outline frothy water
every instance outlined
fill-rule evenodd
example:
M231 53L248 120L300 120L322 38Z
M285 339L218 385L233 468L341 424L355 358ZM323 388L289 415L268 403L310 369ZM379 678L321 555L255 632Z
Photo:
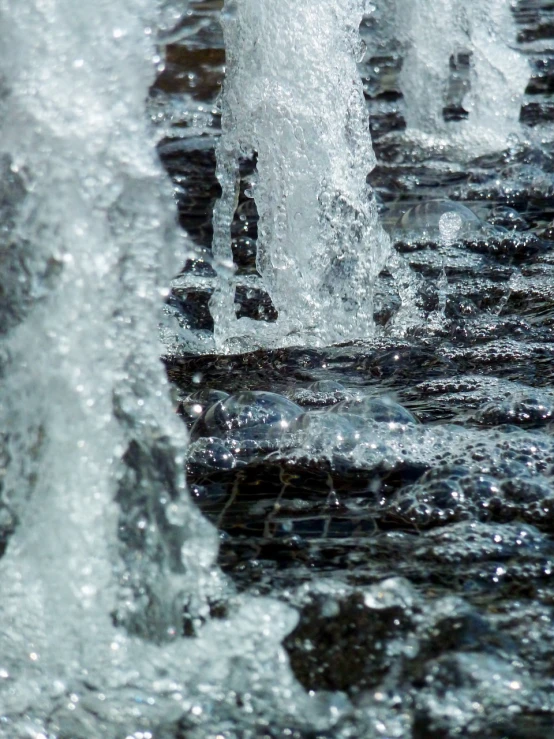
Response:
M19 290L3 346L2 445L8 464L2 479L2 502L18 524L0 566L1 611L0 664L0 736L114 736L117 729L94 723L79 701L119 687L118 709L124 723L140 713L125 694L134 674L153 676L170 653L153 650L145 663L134 635L156 642L174 641L181 632L183 604L190 598L193 609L202 609L202 589L216 551L216 534L194 509L187 497L181 461L187 437L173 417L158 355L156 317L164 283L180 246L168 191L144 114L144 101L159 61L154 42L159 15L149 2L96 5L94 12L62 0L45 6L39 2L16 8L5 2L0 9L3 32L1 136L3 175L15 183L2 236L3 248L17 256L1 277L5 291ZM105 721L119 724L115 706L107 699Z
M94 13L59 0L45 8L42 2L18 9L1 5L4 51L2 62L2 143L4 175L10 186L3 231L9 269L4 272L2 286L10 300L2 359L2 454L6 467L2 479L2 521L15 530L0 563L0 736L6 739L65 737L80 739L187 735L200 737L233 719L241 694L247 694L253 725L261 713L286 717L294 723L327 726L334 720L324 701L312 700L298 685L288 667L280 642L296 623L296 612L275 601L237 597L214 564L218 534L190 501L183 478L187 435L172 409L159 357L157 323L167 280L184 245L177 231L166 180L155 154L155 138L146 123L145 100L160 60L155 44L156 33L165 16L150 2L95 5ZM223 597L225 618L209 618ZM226 404L227 417L241 417Z

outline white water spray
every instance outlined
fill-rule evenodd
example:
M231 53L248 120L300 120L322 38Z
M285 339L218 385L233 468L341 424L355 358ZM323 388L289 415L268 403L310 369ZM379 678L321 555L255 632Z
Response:
M396 0L396 22L394 28L399 40L405 49L400 76L400 86L404 98L406 123L409 131L417 131L432 134L445 129L443 110L449 74L449 59L451 54L464 47L468 40L464 22L465 18L465 5L454 0L415 2L411 0Z
M227 0L223 14L228 67L223 96L223 133L218 149L218 175L223 191L214 214L214 253L221 281L210 306L215 320L216 345L221 349L246 337L246 346L257 343L322 343L372 335L373 326L372 286L388 254L388 241L378 223L376 208L365 178L375 163L368 130L367 114L355 58L360 54L359 26L365 4L360 0L322 0L316 4L309 1ZM257 171L251 189L259 215L257 268L279 314L277 325L264 326L247 318L235 319L231 242L231 226L237 205L239 158L257 156Z
M92 11L69 0L34 1L19 8L0 0L0 24L3 34L0 159L7 188L2 203L1 297L9 309L3 318L2 395L0 400L2 469L0 511L18 521L0 565L0 738L119 739L124 736L202 738L226 722L248 726L261 714L295 724L329 728L330 714L300 688L290 670L280 643L296 624L296 612L277 602L236 597L214 564L218 536L189 500L184 483L185 433L170 404L159 354L157 319L165 282L176 268L175 255L181 248L167 183L156 156L154 138L145 120L145 102L159 59L154 40L159 7L148 0L97 3ZM229 612L225 619L210 619L210 602L224 597ZM182 638L184 610L198 636ZM250 714L238 707L237 694L248 694Z
M159 60L153 39L160 16L150 0L99 0L93 10L69 0L32 0L22 5L0 0L3 56L0 60L1 166L11 194L0 203L3 218L1 296L10 309L0 328L7 335L2 361L2 451L8 462L2 478L1 503L19 522L0 564L0 739L59 737L106 739L147 732L169 737L185 715L191 721L178 731L193 739L207 736L202 717L213 709L216 722L234 726L262 715L328 732L337 708L307 696L293 679L279 642L294 626L296 615L285 606L263 599L229 601L229 618L209 619L208 597L224 587L213 563L217 548L215 531L200 517L186 495L182 471L186 437L173 415L158 357L156 314L162 285L173 272L178 242L167 184L154 153L154 139L144 121L144 103ZM229 255L229 226L235 205L237 157L258 152L258 176L253 190L260 215L259 269L281 315L275 330L259 342L326 341L366 335L372 331L371 289L388 249L364 180L374 162L355 63L360 2L243 1L225 6L229 55L237 55L228 85L220 169L224 193L216 218L216 254L223 283L214 300L219 343L260 332L260 325L235 321L231 278L225 270ZM186 641L179 638L183 607L189 607L199 637ZM249 695L247 709L237 717L238 694Z

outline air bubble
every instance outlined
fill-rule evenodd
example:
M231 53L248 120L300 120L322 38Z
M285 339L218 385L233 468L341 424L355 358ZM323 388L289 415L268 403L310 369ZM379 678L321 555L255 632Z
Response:
M277 438L289 431L292 422L296 420L302 413L302 409L297 405L286 398L275 393L256 391L249 391L239 393L219 402L210 408L201 422L197 422L192 430L193 438L197 438L199 434L209 436L232 439L237 441L246 440L260 441Z
M362 398L356 397L352 399L343 401L331 408L330 413L347 414L358 416L373 422L391 424L401 426L418 424L417 419L405 408L387 397L364 397Z

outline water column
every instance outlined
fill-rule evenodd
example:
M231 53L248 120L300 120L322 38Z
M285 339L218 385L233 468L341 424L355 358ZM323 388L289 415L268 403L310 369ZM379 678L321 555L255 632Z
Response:
M214 211L214 254L220 282L210 306L215 320L216 342L220 348L242 336L254 343L321 343L371 335L373 328L372 287L388 253L388 241L378 224L376 208L365 178L375 164L362 89L356 63L361 51L358 31L365 4L360 0L299 0L226 0L223 16L227 57L227 75L222 98L223 132L218 149L218 177L224 192ZM280 315L276 325L266 327L247 319L236 320L234 312L234 288L230 232L238 196L239 158L257 156L257 170L249 189L259 213L257 266L264 285Z
M411 0L396 0L395 6L397 34L405 49L400 84L405 101L408 131L437 136L442 140L479 151L499 149L507 145L511 138L519 133L519 117L522 98L529 75L528 63L514 47L516 30L509 0L473 0L463 3L450 0L415 2ZM464 98L464 105L470 114L467 121L448 123L444 121L443 112L449 77L449 57L461 51L469 53L471 68L470 93Z
M468 37L465 21L465 4L455 0L393 0L396 20L394 30L404 50L402 69L400 75L400 86L404 98L406 123L409 132L417 131L426 134L445 133L447 126L442 116L449 77L449 60L451 55L459 49L467 47Z
M0 400L2 473L0 496L2 515L9 511L16 528L0 564L0 704L10 717L51 712L71 682L88 675L89 683L118 660L128 633L160 643L180 636L184 602L197 598L216 551L216 534L191 505L185 489L183 453L187 442L182 426L173 414L159 357L157 317L165 282L175 269L178 243L170 192L155 153L153 135L146 123L145 100L159 61L154 43L156 14L148 0L102 0L91 7L68 0L1 2L0 15L3 53L0 62L0 161L3 181L0 283L3 301L2 392ZM1 721L0 736L34 736Z
M472 58L471 75L471 87L464 103L469 112L468 124L488 133L492 142L497 141L503 145L520 131L519 120L523 95L530 76L529 63L515 47L516 30L510 0L473 0L467 6L468 22L470 34Z

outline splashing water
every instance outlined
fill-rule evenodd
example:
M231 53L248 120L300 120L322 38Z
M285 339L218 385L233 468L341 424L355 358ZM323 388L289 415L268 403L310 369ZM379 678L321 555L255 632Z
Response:
M177 253L181 250L166 182L154 152L154 138L145 123L145 100L159 61L154 42L159 7L148 1L95 4L94 13L67 0L54 0L46 6L37 0L20 8L2 0L0 10L4 54L1 61L1 164L8 189L3 205L2 295L10 309L3 321L1 457L3 464L0 507L16 527L0 564L0 739L63 737L74 739L117 739L123 736L204 737L228 721L254 727L259 715L292 725L328 728L333 722L331 706L301 689L290 670L280 643L296 624L297 614L280 602L236 596L215 565L217 534L189 500L184 483L185 432L170 406L157 343L157 307ZM225 599L226 618L210 619L210 608ZM238 694L248 695L248 710L241 710ZM182 639L188 629L196 638Z
M324 343L372 334L372 286L388 254L388 241L377 221L377 211L365 178L375 164L356 59L360 55L358 30L364 4L360 0L311 2L259 0L226 1L224 19L228 72L223 95L223 134L218 149L218 178L224 192L214 213L214 253L221 282L211 302L217 347L240 346L240 336L247 346L258 343ZM231 226L237 204L239 159L257 156L257 170L249 190L259 211L257 268L279 314L277 324L261 327L259 322L235 318L231 239Z

